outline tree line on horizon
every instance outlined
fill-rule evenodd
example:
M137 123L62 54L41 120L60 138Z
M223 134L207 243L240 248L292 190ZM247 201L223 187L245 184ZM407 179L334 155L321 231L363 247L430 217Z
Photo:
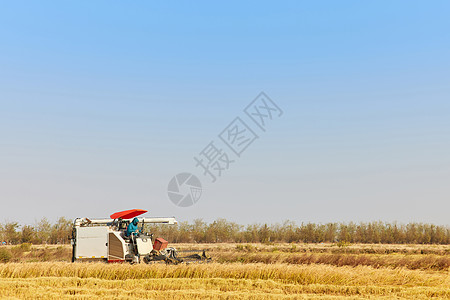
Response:
M328 223L324 224L310 223L302 223L298 225L294 222L290 221L274 224L257 224L243 225L223 219L219 219L209 223L197 218L192 222L181 222L176 225L154 225L146 224L145 230L154 234L154 238L161 237L172 243L218 243L222 242L237 243L258 243L281 242L293 243L297 242L312 243L335 243L340 242L353 243L417 244L450 244L450 226L419 223L400 224L393 222ZM62 217L52 224L45 218L32 225L26 225L20 226L18 222L8 222L0 223L0 242L11 244L31 243L36 244L69 244L72 231L72 221Z
M7 244L20 244L24 243L41 244L63 244L70 243L70 238L72 231L72 221L61 216L56 222L52 224L45 217L33 225L21 225L17 222L8 222L0 223L0 242L4 242Z

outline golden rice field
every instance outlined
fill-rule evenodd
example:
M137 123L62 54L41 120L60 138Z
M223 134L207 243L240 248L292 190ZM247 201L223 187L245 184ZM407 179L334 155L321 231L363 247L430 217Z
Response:
M271 245L253 244L249 245L223 244L197 245L181 244L175 246L181 249L197 248L208 248L215 261L208 264L172 265L157 264L151 265L106 264L102 263L68 263L69 247L34 247L22 253L11 262L0 264L0 297L12 299L90 299L94 298L119 299L308 299L359 299L374 298L397 299L450 299L449 246L434 246L412 245L408 246L382 245L351 245L347 247L332 245L285 244ZM44 260L40 255L43 249L47 254Z

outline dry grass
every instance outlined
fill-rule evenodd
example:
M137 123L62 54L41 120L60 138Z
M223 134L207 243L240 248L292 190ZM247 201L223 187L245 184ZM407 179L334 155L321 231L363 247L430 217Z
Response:
M50 246L39 245L27 247L22 246L28 244L21 244L23 245L11 246L4 246L0 247L0 262L35 262L58 261L65 261L67 262L71 260L71 255L72 249L70 245L48 245ZM1 257L5 258L8 257L6 261ZM4 254L9 253L9 256Z
M324 264L338 266L371 266L375 268L386 267L397 268L402 267L414 270L417 269L428 270L447 270L450 266L450 256L426 255L365 255L343 254L323 254L319 253L305 254L271 253L264 252L258 253L216 252L218 253L211 253L217 262L226 263L236 262L249 263L261 263L270 264L277 263L300 264Z
M350 266L365 265L377 268L382 267L404 267L410 269L422 269L445 270L450 267L450 246L442 245L353 245L346 247L338 247L332 244L325 245L321 244L278 244L274 245L254 244L174 244L176 248L183 250L195 248L200 249L209 249L208 253L213 257L215 262L226 263L238 262L249 263L263 263L270 264L277 263L300 264L328 264L338 266ZM0 252L0 262L34 262L57 261L70 261L71 249L70 245L54 246L44 246L39 245L30 247L17 246L9 247L0 247L0 251L10 253L5 256Z
M450 245L368 245L360 244L343 247L339 247L334 244L286 244L279 244L270 245L262 244L200 244L196 245L188 244L178 244L177 248L183 249L198 248L209 249L208 253L214 258L216 262L227 263L237 262L246 263L259 263L272 264L277 263L300 264L325 264L337 266L357 266L361 265L370 266L377 268L383 267L416 269L427 270L448 270L450 266Z
M175 244L176 248L183 250L195 248L200 249L209 249L208 254L212 256L215 262L224 263L259 263L272 264L276 263L299 264L325 264L337 266L356 266L360 265L371 266L375 268L386 267L397 268L402 267L410 269L433 270L447 270L450 266L450 246L440 245L355 245L341 247L331 244L278 244L274 245L254 244ZM70 245L56 246L38 246L31 247L13 246L0 249L10 253L6 257L8 262L25 262L70 261L71 249ZM2 253L0 253L0 261L6 262L2 259Z
M166 266L166 265L116 265L80 263L75 264L65 263L12 263L0 265L0 297L19 297L24 298L37 296L48 299L66 297L82 298L93 297L124 298L131 297L144 298L163 297L181 299L202 299L206 298L235 299L287 299L306 296L321 297L325 296L348 297L397 297L423 299L431 297L450 298L450 283L448 272L438 272L398 269L375 269L363 266L355 267L340 267L321 265L304 265L300 266L281 264L215 264Z
M174 246L180 249L189 249L194 248L199 249L207 249L218 252L229 251L254 252L274 252L297 253L320 253L343 254L419 254L426 255L430 254L441 255L450 255L450 245L395 244L345 244L339 247L338 244L326 243L313 244L303 243L269 243L265 244L257 243L238 244L234 243L192 244L179 243Z
M350 245L342 248L332 244L179 244L174 246L180 249L210 249L209 254L215 259L215 263L171 266L161 265L139 265L92 263L69 263L71 252L70 246L4 247L13 255L9 263L0 264L0 298L47 299L88 299L93 298L126 299L132 298L145 299L165 298L170 299L341 299L382 298L427 299L434 297L441 299L450 299L449 246L417 245Z

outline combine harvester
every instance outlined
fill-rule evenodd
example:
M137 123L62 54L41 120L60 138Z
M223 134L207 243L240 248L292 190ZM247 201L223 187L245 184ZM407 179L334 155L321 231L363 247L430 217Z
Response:
M98 219L78 218L74 220L71 243L73 247L72 258L72 262L81 261L104 261L109 263L118 262L141 263L164 262L168 264L177 264L183 262L187 263L194 262L208 262L212 259L206 256L204 249L202 254L195 253L184 257L179 256L179 252L200 252L195 250L183 251L178 251L172 247L167 247L168 242L161 238L156 238L153 243L153 235L144 231L144 224L178 224L174 217L164 218L136 218L148 211L140 209L133 209L112 214L109 219ZM132 230L131 234L127 235L130 231L129 226ZM131 224L135 218L134 224Z

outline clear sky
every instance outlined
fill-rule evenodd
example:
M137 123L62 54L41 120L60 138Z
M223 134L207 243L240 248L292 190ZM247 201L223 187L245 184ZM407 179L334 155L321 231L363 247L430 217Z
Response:
M281 222L287 219L297 222L366 221L430 222L450 225L450 5L448 1L238 1L127 1L2 1L0 12L0 219L31 224L45 216L53 221L60 217L105 217L118 210L133 208L148 209L151 216L175 216L181 221L202 218L207 221L223 218L244 224L256 222ZM272 121L265 132L255 130L259 137L213 184L195 165L194 159L237 115L253 126L242 111L263 90L285 113ZM179 172L192 172L202 181L203 195L196 204L187 208L176 207L167 196L167 184Z

